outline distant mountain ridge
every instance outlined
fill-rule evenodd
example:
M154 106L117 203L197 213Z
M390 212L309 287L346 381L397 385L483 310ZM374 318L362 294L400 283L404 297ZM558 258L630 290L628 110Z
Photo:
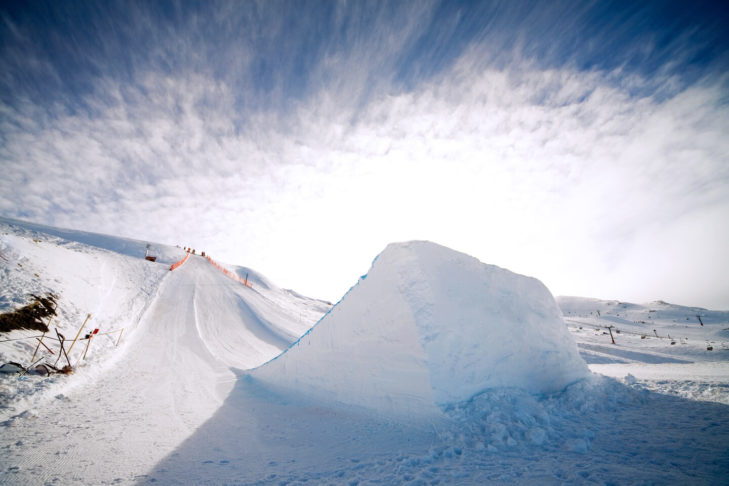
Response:
M173 263L181 258L185 253L183 249L174 246L124 237L108 235L98 233L59 228L0 216L0 222L10 225L59 237L68 240L104 249L125 255L138 258L144 258L147 245L150 245L149 251L151 255L156 256L158 262L168 264Z

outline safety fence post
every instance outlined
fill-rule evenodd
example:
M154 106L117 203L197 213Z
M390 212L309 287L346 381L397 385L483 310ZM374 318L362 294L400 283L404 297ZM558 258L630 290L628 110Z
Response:
M83 355L82 359L85 360L91 342L94 336L98 333L99 329L98 328L88 335L88 340L86 348L83 354Z
M72 343L68 351L70 353L77 340L90 317L91 317L91 314L89 313L84 321Z

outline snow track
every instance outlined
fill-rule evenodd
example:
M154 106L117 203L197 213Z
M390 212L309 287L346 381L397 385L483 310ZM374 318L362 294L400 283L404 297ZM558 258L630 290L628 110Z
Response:
M248 368L269 360L290 344L280 331L270 327L259 294L229 279L201 257L191 257L188 262L167 276L136 331L125 344L125 351L107 371L93 379L83 373L61 378L75 385L42 406L19 414L4 423L0 440L0 471L4 471L3 484L105 484L135 482L140 473L149 470L213 415L233 389L236 376L231 368ZM267 291L284 297L286 293L276 289ZM280 307L267 312L283 312Z
M230 367L245 369L257 366L274 357L290 345L294 337L287 338L271 325L265 315L265 311L261 311L248 301L260 301L257 292L227 277L201 257L191 257L188 262L177 270L188 281L182 284L195 289L190 301L193 305L196 324L200 339L214 356Z

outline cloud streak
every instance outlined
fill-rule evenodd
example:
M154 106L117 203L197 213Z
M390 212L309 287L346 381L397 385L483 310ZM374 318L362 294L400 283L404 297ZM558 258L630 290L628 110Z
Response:
M721 229L729 218L729 118L724 54L709 41L722 39L714 17L660 17L648 6L592 5L505 3L269 2L180 4L162 3L79 4L3 13L0 112L0 210L4 215L64 226L200 247L222 259L255 267L284 285L335 301L389 241L429 238L497 264L542 278L554 292L638 300L662 299L729 308L729 284L725 283L727 232Z

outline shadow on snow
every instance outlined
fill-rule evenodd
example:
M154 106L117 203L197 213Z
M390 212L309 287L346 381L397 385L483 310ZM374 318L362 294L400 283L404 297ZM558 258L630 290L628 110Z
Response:
M729 407L720 404L694 401L633 388L614 380L596 375L553 396L535 397L514 389L489 390L466 403L446 410L443 420L435 423L403 423L350 408L330 407L271 391L239 370L236 386L216 414L146 475L137 477L139 484L297 484L302 482L344 484L370 483L395 484L413 481L417 484L481 484L487 482L530 484L601 483L660 483L723 484L729 471Z

